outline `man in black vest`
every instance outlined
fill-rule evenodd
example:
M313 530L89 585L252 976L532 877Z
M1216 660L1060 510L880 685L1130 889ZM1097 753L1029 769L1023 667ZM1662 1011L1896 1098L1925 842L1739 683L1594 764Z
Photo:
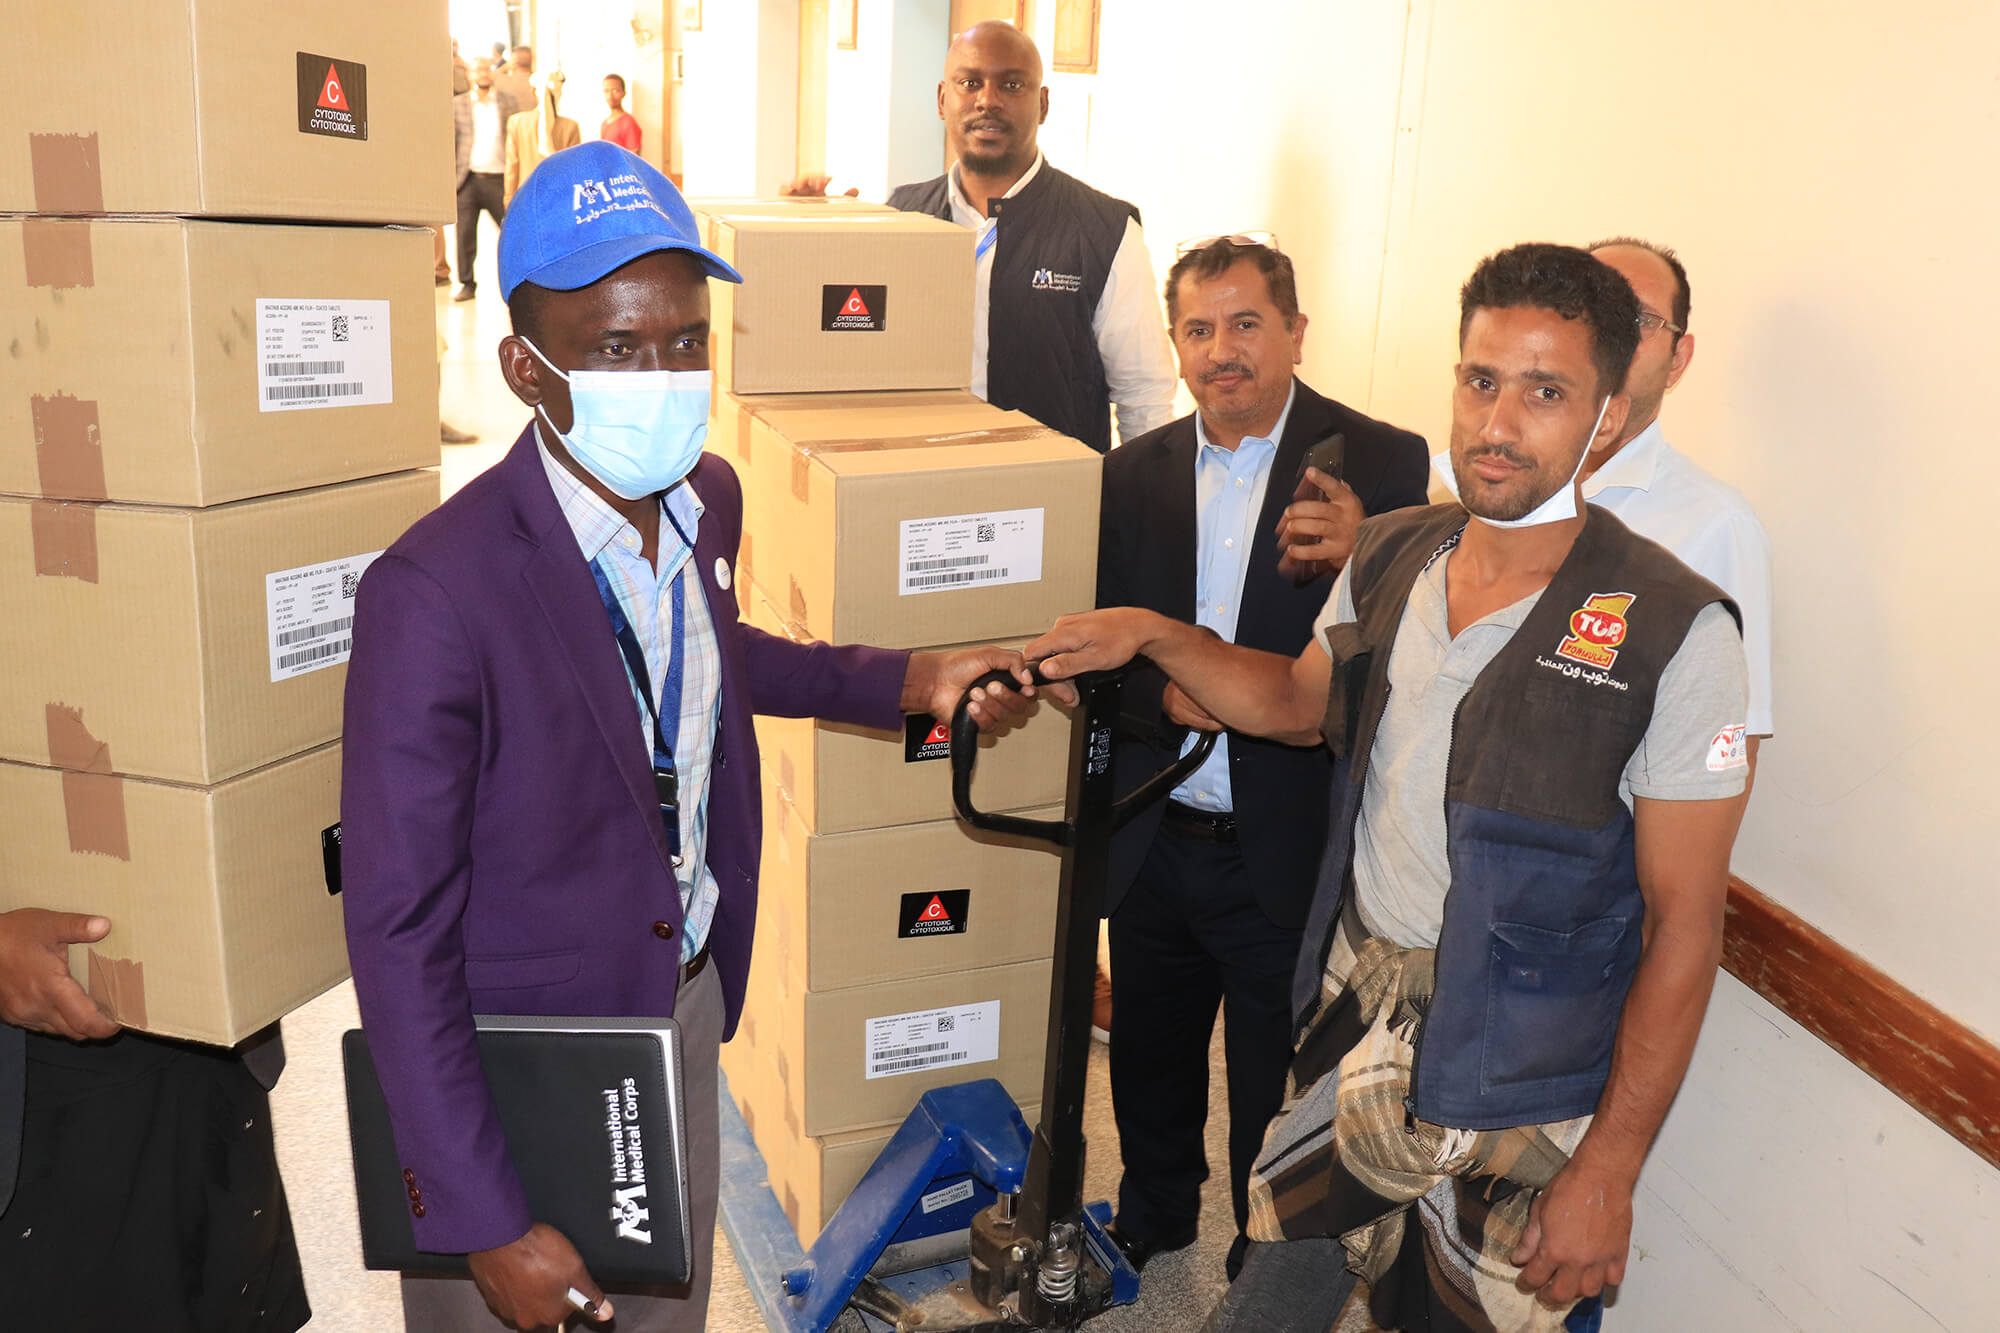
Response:
M1117 404L1119 437L1131 440L1171 419L1175 384L1136 207L1086 186L1046 162L1037 146L1037 132L1049 109L1040 56L1032 41L1011 25L998 20L978 23L952 41L938 94L938 109L959 162L948 174L895 189L888 202L899 209L924 213L977 230L972 390L998 407L1016 409L1103 452L1112 447L1111 404Z
M1206 1155L1210 1037L1219 1006L1226 1006L1230 1184L1237 1235L1227 1266L1232 1278L1241 1262L1249 1169L1283 1094L1291 1047L1290 983L1321 852L1332 763L1323 746L1294 747L1245 735L1223 735L1209 761L1163 804L1149 807L1114 842L1108 900L1114 990L1110 1080L1124 1166L1114 1233L1136 1264L1194 1240ZM1362 516L1424 503L1429 467L1423 440L1323 397L1295 378L1306 330L1290 258L1267 244L1224 236L1181 255L1167 277L1166 300L1171 335L1197 412L1128 442L1105 460L1097 605L1141 607L1213 630L1223 639L1290 657L1305 647ZM1191 742L1192 709L1156 669L1125 685L1125 723L1114 768L1127 786L1169 764ZM1346 443L1339 477L1301 473L1309 448L1338 434ZM1325 531L1296 552L1280 541L1292 518Z
M1301 743L1323 735L1337 758L1328 840L1293 992L1298 1025L1293 1101L1271 1127L1253 1176L1249 1256L1210 1329L1326 1329L1352 1286L1343 1259L1368 1277L1376 1325L1443 1333L1559 1328L1572 1305L1623 1279L1637 1173L1687 1068L1720 958L1726 876L1747 774L1744 658L1733 604L1669 553L1580 499L1578 478L1589 447L1616 439L1631 406L1623 387L1638 339L1639 302L1616 271L1569 247L1528 244L1486 259L1463 289L1448 485L1463 501L1366 521L1309 648L1292 659L1237 646L1149 611L1118 608L1069 617L1025 650L1056 678L1145 656L1232 730ZM1443 1178L1455 1182L1453 1217L1412 1219L1411 1205Z

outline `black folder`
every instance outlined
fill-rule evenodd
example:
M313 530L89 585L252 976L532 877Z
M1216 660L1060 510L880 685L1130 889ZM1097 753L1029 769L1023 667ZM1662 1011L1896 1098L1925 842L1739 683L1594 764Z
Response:
M680 1035L674 1020L483 1016L476 1018L481 1063L533 1218L557 1228L573 1243L593 1277L602 1284L683 1284L691 1275L690 1213ZM412 1212L382 1093L363 1030L345 1032L343 1050L364 1264L368 1269L428 1273L467 1272L466 1255L418 1250L413 1235Z

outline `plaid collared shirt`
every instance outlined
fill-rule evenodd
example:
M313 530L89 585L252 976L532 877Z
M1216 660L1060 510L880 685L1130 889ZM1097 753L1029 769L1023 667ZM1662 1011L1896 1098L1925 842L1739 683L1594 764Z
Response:
M720 655L718 642L688 541L695 539L704 507L689 485L676 485L662 496L662 508L674 521L660 524L658 574L640 553L640 538L633 526L556 461L538 436L538 450L552 487L586 561L597 561L639 640L651 679L644 685L658 701L669 662L673 582L682 581L684 603L682 697L673 755L679 783L681 855L674 868L684 917L681 957L688 962L704 947L720 893L706 862L707 805L719 707ZM637 735L650 762L653 744L650 716L628 664Z

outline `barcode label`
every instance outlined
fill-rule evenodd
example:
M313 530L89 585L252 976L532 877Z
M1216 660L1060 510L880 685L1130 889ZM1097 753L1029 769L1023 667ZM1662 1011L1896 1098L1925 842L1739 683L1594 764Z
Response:
M265 412L386 404L393 402L393 352L387 300L348 301L261 299L256 300L259 410Z
M909 595L975 587L1039 581L1042 575L1044 509L1031 509L907 520L900 523L899 566L899 595Z
M285 402L321 398L340 398L361 396L365 391L365 386L360 381L322 384L272 385L265 388L266 401Z
M328 663L338 655L343 661L351 650L352 638L344 638L334 642L313 645L292 653L280 655L275 662L280 669L290 669L313 663Z
M868 1080L954 1065L979 1063L998 1059L1000 1004L998 1000L868 1019L864 1023L864 1074Z
M1010 570L1006 567L972 570L964 570L910 577L905 579L905 591L921 591L943 587L962 586L984 582L1007 582Z
M331 620L298 627L280 632L274 636L274 640L280 647L322 637L349 629L353 623L353 616L344 616Z
M375 551L266 575L267 635L270 657L270 678L273 683L346 662L351 655L355 602L363 573L382 552Z

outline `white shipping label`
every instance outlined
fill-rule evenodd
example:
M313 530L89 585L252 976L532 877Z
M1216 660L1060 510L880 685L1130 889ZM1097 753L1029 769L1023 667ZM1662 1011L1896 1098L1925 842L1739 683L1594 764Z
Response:
M864 1021L865 1078L872 1079L955 1065L968 1065L997 1060L999 1051L1000 1001L992 1001L868 1019Z
M390 303L385 300L353 300L335 301L260 299L256 300L259 411L266 412L325 407L387 404L393 401Z
M382 552L378 551L266 575L267 631L272 683L343 663L351 656L355 598L362 575Z
M1036 582L1042 577L1044 508L1032 508L901 521L900 528L899 564L899 596L1012 583Z

